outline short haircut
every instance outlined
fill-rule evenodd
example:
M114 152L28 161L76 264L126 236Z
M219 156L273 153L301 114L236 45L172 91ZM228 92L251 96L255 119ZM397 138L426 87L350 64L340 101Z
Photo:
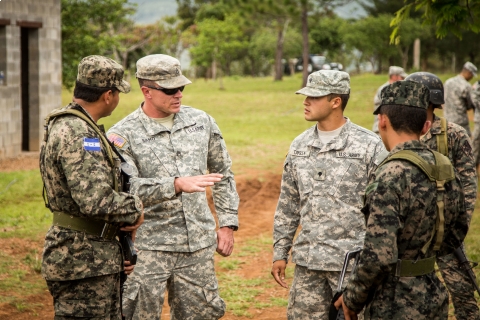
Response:
M382 105L380 108L379 113L387 116L395 132L402 132L410 134L421 134L421 132L427 119L427 110L415 107L400 105Z
M341 94L329 93L331 94L327 95L327 100L329 101L333 100L333 99L338 97L340 98L342 103L341 104L342 111L344 111L348 102L350 95L348 94Z
M119 90L115 87L100 87L90 86L82 83L78 81L77 80L75 85L74 92L74 97L91 103L95 102L99 100L102 94L110 90L114 93Z
M155 81L151 80L144 79L138 78L138 82L140 87L144 86L149 87L155 87L157 86Z

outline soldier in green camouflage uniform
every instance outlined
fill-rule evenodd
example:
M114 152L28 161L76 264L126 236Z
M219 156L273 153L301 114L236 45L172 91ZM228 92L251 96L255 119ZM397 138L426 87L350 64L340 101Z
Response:
M379 166L375 173L369 177L370 183L366 191L366 201L364 211L367 216L367 226L364 245L358 263L342 296L336 303L337 307L341 305L346 314L346 319L356 319L356 314L366 306L364 314L365 319L448 319L448 298L447 291L434 272L434 240L429 244L435 232L437 212L437 187L418 166L408 161L395 159ZM410 81L399 81L384 88L382 92L382 104L374 113L379 115L379 124L380 134L386 147L390 152L389 157L403 150L408 150L415 153L430 164L436 164L433 154L426 145L419 141L420 135L427 131L430 123L426 121L426 112L429 102L429 89L422 84ZM431 262L422 270L421 275L405 276L402 261L422 265L427 261Z
M446 242L456 243L456 247L460 246L467 233L474 209L477 196L477 175L475 167L475 161L470 139L464 128L447 120L444 129L441 123L442 119L433 113L435 108L441 109L444 102L444 92L441 80L433 74L426 72L418 72L412 74L405 79L419 82L429 87L430 93L429 106L427 110L427 120L432 122L431 128L421 139L430 149L444 153L450 160L456 171L457 176L462 183L465 202L465 213L456 221L455 228L446 233ZM467 275L459 266L457 260L452 252L452 248L445 247L440 249L437 260L444 281L451 295L455 310L456 319L480 319L479 309L474 295L475 289ZM439 150L438 139L446 140L446 150ZM446 129L446 135L441 131Z
M349 74L339 71L322 70L311 74L308 79L307 86L296 93L306 95L304 103L306 121L317 121L316 125L304 132L293 141L285 161L280 195L274 219L274 252L272 274L277 282L284 287L288 287L284 281L286 264L293 244L292 261L296 263L293 283L291 288L287 313L288 319L326 319L346 252L363 244L365 226L364 217L361 212L363 192L367 183L367 177L383 159L386 154L382 143L377 135L353 123L342 115L350 94ZM293 245L295 233L301 224L301 229Z
M172 319L218 319L224 315L225 304L218 294L218 286L215 274L213 257L215 250L224 256L230 255L233 249L233 231L237 229L239 200L231 167L231 160L221 133L214 119L204 112L181 104L183 87L191 83L181 72L179 61L167 55L157 54L147 56L137 61L137 77L145 99L136 110L111 128L108 132L108 136L118 149L133 166L135 171L131 180L131 191L139 196L145 204L145 222L137 232L136 247L140 250L135 273L127 280L124 299L124 313L127 319L159 319L164 301L165 290L168 290L168 299ZM220 229L216 232L215 221L208 206L205 191L206 186L212 186L213 198Z
M444 115L447 120L457 124L465 128L469 136L471 135L467 111L473 109L474 105L472 93L472 88L469 82L473 77L476 77L477 67L470 62L466 62L463 67L462 72L456 76L447 80L444 85L445 93Z
M134 225L122 230L133 231L143 222L142 205L139 197L115 190L115 176L119 171L109 163L109 155L112 150L109 144L105 145L97 131L84 120L74 115L63 115L49 122L46 138L41 148L40 169L44 184L49 207L54 214L54 223L46 234L42 265L42 274L53 297L56 320L80 318L121 320L120 295L120 273L123 269L123 260L119 242L115 238L116 232L121 224ZM93 125L100 118L109 115L119 103L119 92L129 93L130 85L122 80L123 68L113 60L100 56L89 56L80 61L74 95L74 101L65 108L78 111L91 120ZM132 272L133 266L126 266L126 273Z

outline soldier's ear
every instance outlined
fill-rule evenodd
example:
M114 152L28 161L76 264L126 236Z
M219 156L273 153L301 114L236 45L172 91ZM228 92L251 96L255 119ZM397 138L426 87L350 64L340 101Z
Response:
M424 124L423 128L421 132L421 136L425 135L430 129L431 125L431 121L429 121L427 120Z
M378 119L378 124L379 128L385 129L386 128L389 121L388 117L384 114L379 114L377 115Z

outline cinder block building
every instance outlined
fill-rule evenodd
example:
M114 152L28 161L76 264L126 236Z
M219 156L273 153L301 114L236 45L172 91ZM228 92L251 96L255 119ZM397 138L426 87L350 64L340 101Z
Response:
M61 106L61 81L62 77L61 50L61 0L0 0L0 159L17 156L23 151L38 151L43 137L43 121L48 112Z

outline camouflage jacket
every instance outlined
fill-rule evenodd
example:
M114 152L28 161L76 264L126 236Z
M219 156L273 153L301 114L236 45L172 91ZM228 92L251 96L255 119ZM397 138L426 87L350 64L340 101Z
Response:
M131 184L131 192L140 196L145 206L145 221L138 230L135 243L137 249L188 252L193 252L211 245L215 243L215 220L208 206L206 194L202 192L175 194L174 183L175 177L202 175L209 173L220 173L224 175L223 180L212 187L214 203L220 226L238 226L238 209L239 199L231 167L231 160L221 133L213 118L204 112L187 106L182 106L180 112L175 115L171 131L157 123L146 115L140 107L111 128L108 132L109 139L113 141L121 153L135 169Z
M456 228L460 230L464 233L468 230L475 206L477 195L477 175L475 165L475 158L472 151L472 146L470 138L464 128L447 120L447 131L448 153L448 157L455 169L455 173L460 180L463 187L465 202L466 214L462 216L460 221L457 221ZM420 139L431 149L437 151L437 141L436 136L441 133L441 122L439 117L434 114L434 119L430 130Z
M138 197L126 193L114 191L113 169L110 164L105 148L95 131L84 120L72 115L65 115L50 121L48 140L41 148L40 170L52 211L58 211L98 221L116 224L124 223L133 224L141 214L141 203ZM56 226L52 226L47 233L45 241L42 266L42 275L48 280L57 281L79 279L96 276L116 273L123 269L123 260L118 242ZM99 150L86 151L84 138L96 139L100 144ZM73 103L66 108L75 108L86 113L80 106Z
M478 127L480 120L480 81L476 81L472 86L472 98L475 109L474 116L474 122L478 123L476 124Z
M380 167L370 176L364 211L368 216L364 245L364 248L360 255L358 266L352 274L344 293L344 302L352 310L359 312L365 305L368 295L373 293L373 299L365 312L365 319L437 319L433 315L448 298L446 291L434 272L423 276L413 277L394 277L391 273L392 266L400 259L415 260L433 256L433 241L425 255L420 250L431 237L436 221L436 185L416 165L404 160L391 160ZM401 150L412 150L430 163L435 164L433 156L425 144L418 141L409 141L398 145L390 153L391 155Z
M472 88L469 82L461 75L457 75L457 76L449 79L445 82L444 87L445 94L444 115L447 120L462 126L467 125L469 122L467 110L474 108L473 96L472 95Z
M361 211L363 204L362 198L367 182L367 177L383 159L386 154L382 141L373 133L347 120L338 137L323 146L318 137L316 125L304 132L293 141L285 161L280 195L274 218L274 261L283 259L287 260L297 228L301 225L301 230L293 246L292 261L310 269L332 271L341 270L345 253L357 246L362 246L366 221Z
M374 97L374 109L375 111L380 104L381 102L381 92L383 88L390 84L390 83L388 80L387 82L379 87ZM372 131L378 134L379 133L378 124L378 119L377 115L374 115L374 122L372 127Z

